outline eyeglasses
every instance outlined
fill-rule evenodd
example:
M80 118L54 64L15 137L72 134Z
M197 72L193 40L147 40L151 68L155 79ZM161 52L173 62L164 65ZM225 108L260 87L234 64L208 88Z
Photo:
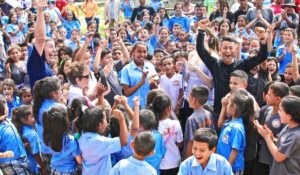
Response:
M83 79L83 78L87 79L91 76L88 74L89 75L84 75L79 78Z

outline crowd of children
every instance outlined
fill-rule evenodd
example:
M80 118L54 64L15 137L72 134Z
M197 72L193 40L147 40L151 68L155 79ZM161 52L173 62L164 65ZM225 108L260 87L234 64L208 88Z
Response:
M80 7L72 0L39 0L19 1L13 6L4 0L0 0L0 142L0 175L80 175L129 175L133 174L156 175L277 175L300 175L300 82L299 63L300 59L299 20L299 1L287 0L261 0L201 1L194 4L189 0L174 3L173 12L166 8L163 0L140 0L136 2L129 0L110 0L105 2L103 13L99 15L98 4L92 0L86 0ZM104 22L99 20L103 14ZM85 21L80 20L84 15Z

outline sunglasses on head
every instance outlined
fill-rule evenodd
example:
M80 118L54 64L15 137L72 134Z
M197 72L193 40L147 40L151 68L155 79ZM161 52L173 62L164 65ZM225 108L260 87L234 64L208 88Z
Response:
M90 77L89 73L88 75L84 75L79 78L83 79L81 78L86 78L86 79Z

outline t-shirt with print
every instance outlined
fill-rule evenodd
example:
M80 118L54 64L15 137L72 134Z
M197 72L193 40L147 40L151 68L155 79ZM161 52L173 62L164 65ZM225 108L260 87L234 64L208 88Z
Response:
M275 136L280 133L284 125L281 123L279 114L278 113L274 114L272 114L273 110L273 107L271 106L265 106L267 107L263 107L260 111L264 111L259 113L259 117L258 119L260 124L262 125L266 124L272 132L274 136ZM262 163L267 164L271 166L272 164L273 158L264 139L260 139L260 145L261 143L259 158L259 162Z
M176 106L179 95L180 88L181 90L182 88L182 75L180 74L175 74L170 78L165 75L162 75L160 79L160 82L159 87L170 97L172 105L172 110L175 111Z
M208 111L204 109L197 109L196 111L195 109L191 116L189 116L186 122L184 136L184 151L182 152L185 152L188 142L193 140L195 131L200 128L210 128L214 129L213 121L212 118L212 114Z
M179 167L181 160L180 152L177 143L181 143L183 140L183 135L182 130L180 124L178 120L164 119L166 120L160 120L159 123L158 129L161 134L162 134L165 146L166 146L166 152L160 164L160 169L170 169L174 168Z

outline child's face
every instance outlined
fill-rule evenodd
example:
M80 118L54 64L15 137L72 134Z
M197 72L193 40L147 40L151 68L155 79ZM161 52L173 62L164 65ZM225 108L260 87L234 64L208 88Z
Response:
M19 61L21 54L20 50L16 48L12 50L9 55L10 57L14 62Z
M166 11L164 9L160 9L159 12L161 18L164 18L166 14Z
M283 105L279 105L279 109L278 114L279 114L281 123L286 124L291 120L291 118L290 114L287 114L284 110L282 106Z
M99 123L98 130L99 133L102 134L104 133L107 127L107 120L106 119L105 113L103 114L105 117L104 116L103 121Z
M160 66L161 65L161 61L164 55L162 52L156 52L154 55L154 59L151 60L153 60L152 63L156 66Z
M181 72L182 70L183 65L186 61L187 60L183 57L179 57L179 59L178 57L175 63L176 72Z
M213 152L213 150L210 150L209 147L208 143L193 141L192 150L192 152L198 163L202 165L202 167L205 167L207 164L209 160L211 155Z
M149 37L149 34L147 30L146 29L142 29L138 34L138 38L142 41L147 41Z
M255 49L259 49L260 45L259 47L259 41L255 40L252 40L249 45L249 49L251 50Z
M290 67L286 68L284 75L285 83L289 85L290 84L293 82L292 75L292 69L293 68Z
M96 24L92 23L94 24L91 24L88 28L88 32L96 32Z
M277 67L276 65L276 62L274 61L268 61L267 64L268 69L272 76L275 72Z
M172 53L176 48L176 46L175 42L170 42L167 46L166 50L168 53Z
M225 23L221 24L220 28L220 32L224 34L229 32L229 24L228 23Z
M292 42L294 39L293 35L291 31L285 31L283 37L284 42L287 43Z
M228 102L229 101L228 105L226 107L226 113L228 117L233 117L235 115L236 111L236 105L232 103L232 96L229 96Z
M243 17L239 17L237 23L238 23L238 27L244 27L246 24L246 22L244 18Z
M149 13L145 12L147 13L144 13L142 20L143 18L143 21L149 21L150 20L150 16Z
M4 96L8 95L13 96L14 91L13 88L13 87L5 85L3 87L3 92Z
M115 30L111 30L113 31L110 31L110 36L109 36L111 41L116 41L117 39L117 32Z
M187 100L189 104L189 107L193 109L195 106L194 104L196 99L195 98L194 96L193 98L191 91L190 93Z
M238 77L230 76L230 81L229 86L231 90L232 91L233 91L240 88L243 89L245 89L247 87L247 83L246 82L242 82L240 78Z
M28 118L24 120L23 123L24 124L31 126L34 126L35 122L35 120L32 114L33 113L30 114L26 117Z
M119 32L120 39L121 38L123 40L127 40L127 35L126 31L122 30Z
M67 15L67 19L71 21L72 19L73 21L73 13L72 12L68 12Z
M164 59L162 63L162 68L163 72L164 72L168 75L170 75L174 73L174 68L173 59L169 58L168 59Z
M21 99L23 103L29 105L27 104L31 104L32 98L32 94L29 92L27 91L23 93Z
M174 35L178 35L178 34L181 29L181 27L179 26L174 26L172 30L172 31Z
M182 13L182 5L178 4L177 4L174 10L176 10L174 12L176 16L180 16Z
M164 29L160 31L159 36L161 42L165 42L169 40L169 34L167 30Z
M21 56L22 58L26 58L28 55L28 53L27 46L23 46L25 47L21 47Z
M270 87L266 96L266 103L271 106L272 106L276 105L278 100L277 101L278 97L276 96L275 95L272 89Z
M136 64L139 65L143 65L144 62L147 57L147 47L143 45L139 44L138 44L134 50L132 52L132 57L133 57Z

